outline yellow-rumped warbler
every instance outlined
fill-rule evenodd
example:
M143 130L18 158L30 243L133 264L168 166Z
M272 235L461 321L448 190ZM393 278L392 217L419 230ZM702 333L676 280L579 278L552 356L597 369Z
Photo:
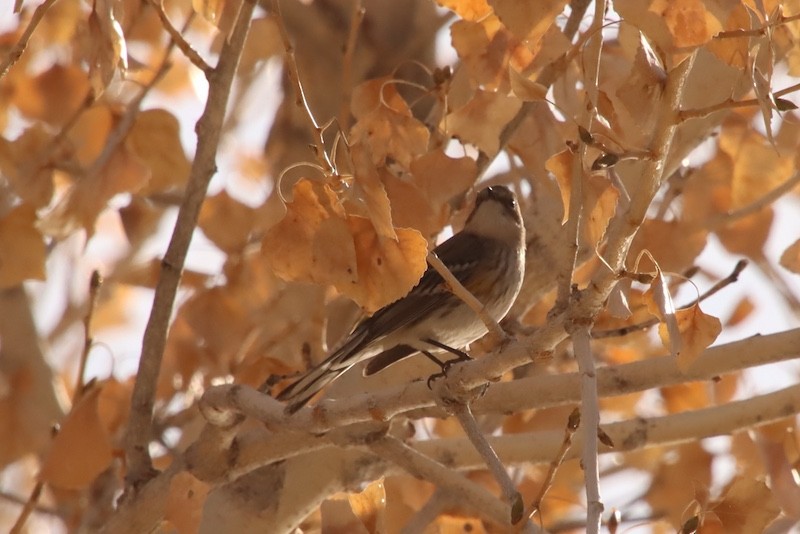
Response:
M432 267L428 267L418 284L404 297L384 307L358 324L342 344L325 360L310 370L280 393L277 398L289 402L285 410L289 415L300 409L321 389L357 363L371 358L364 370L364 375L371 375L400 360L420 351L438 362L431 352L444 350L462 355L458 350L485 334L487 330L480 318L458 297L451 292L443 279ZM525 259L525 232L519 207L513 192L505 186L492 186L479 191L474 209L467 219L464 229L435 248L435 252L456 278L481 302L492 317L499 321L507 314L521 288Z

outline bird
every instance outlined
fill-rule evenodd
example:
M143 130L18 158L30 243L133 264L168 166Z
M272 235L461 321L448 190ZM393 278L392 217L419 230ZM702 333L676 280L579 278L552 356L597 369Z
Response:
M287 402L284 412L289 416L301 409L317 393L356 364L369 359L362 373L366 376L372 375L401 360L420 352L442 366L442 376L450 364L470 357L460 349L487 333L486 325L475 312L449 289L448 285L435 269L429 266L419 281L407 295L385 306L357 324L341 344L323 361L303 374L277 395L277 400ZM525 261L525 230L516 194L506 186L497 185L484 188L477 195L474 207L461 230L435 248L434 252L449 269L456 279L481 302L490 316L499 322L508 313L522 286ZM457 354L457 359L442 363L432 352Z

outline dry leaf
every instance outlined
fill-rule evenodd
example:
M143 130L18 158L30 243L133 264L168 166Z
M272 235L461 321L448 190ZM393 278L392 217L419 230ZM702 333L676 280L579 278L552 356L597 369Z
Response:
M103 168L79 179L70 189L54 209L41 219L40 228L46 233L60 238L82 227L90 237L94 232L94 223L101 211L105 209L109 200L119 193L139 191L149 179L150 171L138 157L123 146L117 149Z
M473 144L486 154L492 156L496 154L499 149L500 133L507 123L516 115L522 104L518 99L504 96L499 94L479 90L466 105L454 111L446 116L441 126L450 134L458 138L463 142Z
M725 226L716 230L717 237L726 249L733 254L746 256L757 259L763 256L763 247L771 230L774 217L774 213L772 207L766 207L751 215L730 222Z
M119 65L123 72L127 70L127 47L124 34L121 26L114 16L114 7L115 3L111 0L95 0L93 8L88 20L89 39L90 45L88 53L89 75L95 95L101 95L113 78Z
M675 308L667 281L656 263L656 275L648 290L644 295L648 310L660 320L659 333L665 348L669 350L672 356L680 358L683 348L683 342L678 320L676 316Z
M353 93L353 113L357 120L350 132L350 145L363 143L370 148L372 162L377 166L398 162L404 169L408 169L412 160L427 151L430 133L425 125L413 117L405 101L400 97L389 78L380 78L361 85Z
M720 520L723 531L727 534L746 534L758 532L762 532L779 513L780 509L776 503L772 494L764 482L738 476L729 486L723 498L710 504L708 511L713 513ZM697 533L718 532L702 527Z
M54 193L53 172L52 168L40 159L49 149L52 138L41 125L32 125L11 143L0 136L0 170L15 192L20 198L38 208L46 206L50 201Z
M572 170L576 156L570 149L565 149L560 152L550 157L546 162L545 167L556 179L560 190L563 208L563 215L561 223L563 224L569 219L569 208L572 191Z
M6 289L17 285L28 279L45 280L45 267L46 251L43 237L36 227L36 210L32 205L22 204L0 218L0 289Z
M85 72L78 66L63 66L55 63L51 68L34 78L23 77L19 79L14 89L13 103L17 106L22 114L31 119L42 120L54 126L62 126L82 105L90 89L90 85Z
M691 308L676 311L677 324L680 332L681 344L677 364L679 369L683 372L687 371L704 350L713 343L721 331L721 323L718 318L705 314L700 308L699 304L695 304ZM662 323L659 327L659 334L665 347L670 347L672 334L668 337L666 329Z
M368 311L374 311L406 295L423 275L427 267L427 241L417 230L397 228L397 240L387 239L378 235L369 220L358 216L350 216L347 221L353 237L357 259L358 271L358 284L338 289L351 298Z
M180 130L177 118L168 111L161 109L149 109L138 114L126 140L127 145L144 163L151 170L151 177L140 193L145 196L163 192L183 186L189 178L190 164L185 155L180 139Z
M681 516L686 507L692 500L696 489L708 488L711 484L711 470L713 455L704 450L700 442L692 442L681 446L662 451L658 467L655 473L645 498L653 509L666 512L671 522L675 526L681 525L685 518ZM672 451L674 454L664 454Z
M800 274L800 238L791 245L785 249L780 258L780 265L793 273Z
M109 105L95 105L82 112L74 126L68 132L68 137L72 144L75 156L79 164L85 168L89 167L104 150L108 136L118 119L118 114Z
M382 477L381 479L371 482L363 491L357 494L348 494L348 499L353 512L370 533L380 533L386 531L386 518L385 518L386 494Z
M351 146L351 153L355 178L356 191L360 192L370 219L378 234L386 238L393 239L397 238L392 222L391 208L386 190L373 163L369 146L362 143L356 143Z
M82 489L88 487L93 480L110 465L112 458L112 449L108 433L98 414L98 404L102 386L92 388L83 395L63 422L59 432L54 439L50 450L44 459L40 475L41 480L56 487L66 489Z
M249 242L256 218L254 209L232 198L224 190L204 201L199 217L198 225L206 236L218 247L227 254L236 254L241 252Z
M615 214L619 193L617 189L605 175L597 174L592 174L584 178L582 186L582 216L581 221L582 225L580 237L582 242L595 249L599 246L611 218Z
M735 326L747 319L755 310L755 306L752 300L746 296L741 298L734 308L731 314L725 324L726 327L730 327Z
M262 243L262 248L276 274L287 280L310 281L322 284L330 284L368 310L373 311L405 295L419 279L426 269L427 241L416 230L396 229L397 240L379 236L370 220L362 217L347 215L339 204L336 195L327 185L319 186L307 180L301 180L294 186L294 200L287 205L287 213L283 220L269 230Z
M746 121L730 122L722 129L719 140L720 150L729 155L733 162L733 169L730 210L747 206L763 197L764 195L789 179L794 171L794 154L780 154L764 136L752 128Z
M541 0L534 2L526 0L488 0L495 13L507 28L518 38L533 43L537 43L548 29L555 23L556 17L564 8L567 0Z
M659 219L646 219L640 227L631 245L629 255L629 267L632 267L632 259L638 257L640 251L646 249L664 271L676 273L682 272L693 264L705 247L708 235L708 231L705 227L690 223L681 219L666 221Z
M453 11L463 19L468 20L477 20L483 18L491 12L491 8L486 0L435 0L439 5Z
M287 212L282 220L268 231L262 243L262 248L271 267L278 276L287 280L309 281L319 283L329 283L341 288L359 283L355 249L346 219L346 215L335 194L328 185L319 185L303 178L293 187L293 200L286 205Z

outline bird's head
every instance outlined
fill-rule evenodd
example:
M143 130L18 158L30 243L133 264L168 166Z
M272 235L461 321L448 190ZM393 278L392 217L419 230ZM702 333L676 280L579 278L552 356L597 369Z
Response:
M489 186L478 193L475 206L465 223L464 231L510 243L515 244L524 239L524 227L520 210L515 194L506 186Z

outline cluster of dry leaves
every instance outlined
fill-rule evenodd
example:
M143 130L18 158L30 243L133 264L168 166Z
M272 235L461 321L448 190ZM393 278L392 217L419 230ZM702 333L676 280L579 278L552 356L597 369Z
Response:
M331 387L325 408L286 421L277 402L219 384L279 390L285 378L319 361L359 318L406 294L425 270L427 250L445 233L461 227L477 183L506 183L518 192L529 235L525 286L505 325L517 338L508 355L486 342L476 344L464 384L496 383L472 407L533 519L547 531L592 531L591 482L581 466L582 443L595 431L567 429L574 406L597 410L603 430L599 472L604 524L611 532L785 532L800 521L800 388L796 384L769 397L752 393L745 368L797 357L800 330L788 330L707 351L723 329L778 312L795 324L800 313L800 231L776 226L776 200L795 222L800 165L800 116L794 112L800 67L800 3L744 0L617 0L613 2L488 0L283 0L280 8L237 0L45 0L18 0L0 39L0 525L18 532L48 528L122 531L179 530L373 532L505 532L511 529L500 483L478 458L457 421L445 417L423 380L436 370L420 358L366 380L355 370ZM113 377L95 362L120 359L102 350L105 333L123 331L137 352L142 334L131 315L183 267L187 251L165 258L165 226L180 209L172 241L201 232L225 258L221 272L184 268L176 302L158 303L145 340L162 359L147 361L158 373ZM693 266L712 241L762 273L784 308L777 312L746 290L724 318L706 314L706 297L733 289L742 265L726 280ZM568 335L591 327L600 398L587 401ZM281 99L262 151L254 155L240 147L252 131L247 99ZM259 79L283 64L282 94L261 95ZM199 95L210 102L196 130L184 109ZM795 241L777 258L764 247L776 231ZM439 35L452 44L453 64L435 67ZM206 195L215 155L227 164L214 193ZM245 198L255 183L270 193L263 202ZM97 264L104 282L88 282ZM734 265L717 264L715 274L734 270ZM242 47L234 37L250 28Z

